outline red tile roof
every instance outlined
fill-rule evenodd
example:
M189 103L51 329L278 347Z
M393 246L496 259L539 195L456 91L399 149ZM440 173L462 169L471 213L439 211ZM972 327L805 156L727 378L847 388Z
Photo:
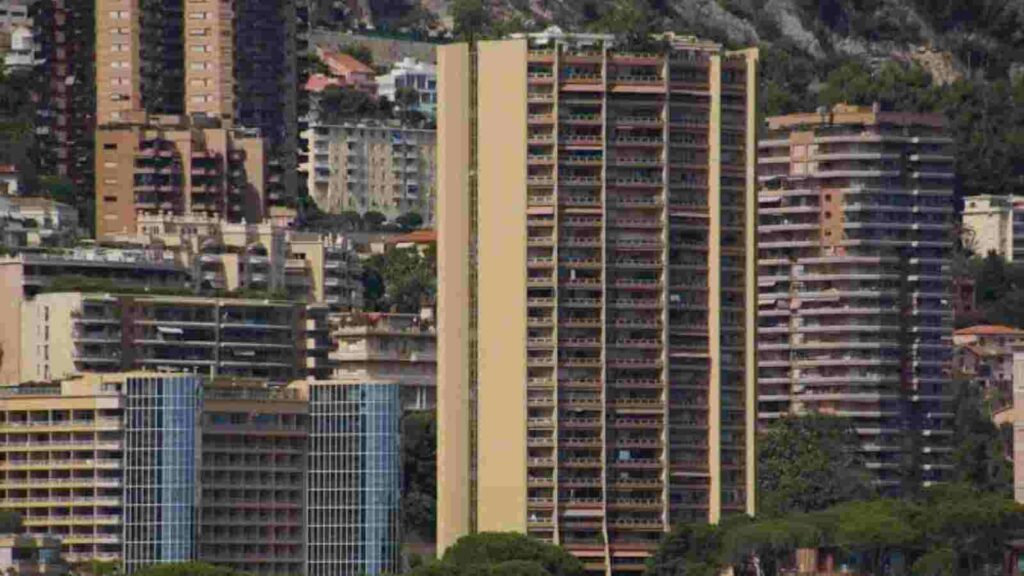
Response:
M412 243L417 244L436 243L437 239L436 231L432 229L421 229L405 234L388 238L386 241L389 244L393 244Z
M1024 330L1006 326L998 325L978 325L964 328L954 331L954 335L1017 335L1024 336Z
M320 74L315 74L310 76L305 85L304 89L309 92L321 92L330 87L335 86L340 87L345 86L345 79L330 77Z
M371 75L375 74L373 69L346 53L324 51L321 56L321 60L330 67L338 69L340 73L361 73Z

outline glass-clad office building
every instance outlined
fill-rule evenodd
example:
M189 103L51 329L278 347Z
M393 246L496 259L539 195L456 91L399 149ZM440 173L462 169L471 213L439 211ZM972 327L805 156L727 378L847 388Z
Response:
M400 573L400 543L399 520L401 485L400 421L401 417L400 387L394 383L318 382L310 384L310 416L307 524L308 576L353 576Z
M201 410L201 376L187 374L129 377L124 384L124 487L123 560L126 573L151 564L194 560L195 556L197 475L196 470L198 416Z

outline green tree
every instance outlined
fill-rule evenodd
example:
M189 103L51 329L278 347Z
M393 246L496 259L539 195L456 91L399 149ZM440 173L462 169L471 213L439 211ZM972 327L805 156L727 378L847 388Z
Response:
M609 33L614 35L619 46L627 50L645 51L658 49L657 42L651 38L657 32L656 27L658 20L648 1L644 0L614 0L607 3L601 17L591 25L591 29L597 32Z
M923 536L927 559L921 562L931 570L947 565L954 576L970 576L989 573L990 569L1000 566L1009 536L1024 530L1024 508L1005 495L982 491L970 485L953 483L934 486L925 491L923 501L911 519Z
M953 424L953 480L967 484L981 491L992 492L1008 497L1012 495L1013 479L1012 458L1008 459L1000 430L992 421L991 412L982 391L967 378L954 378L955 395L953 403L955 418Z
M497 565L507 562L534 562L542 567L546 573L552 576L583 576L583 567L580 561L560 547L542 542L534 538L517 533L485 532L463 537L446 550L442 558L443 562L466 568L483 565Z
M365 290L364 298L368 309L382 311L394 309L400 312L414 313L419 311L423 302L433 300L436 290L436 270L435 259L431 251L422 256L415 247L402 249L394 248L373 256L364 263L364 271L363 282Z
M145 576L243 576L244 573L238 572L230 568L223 566L218 566L200 562L182 562L178 563L156 564L135 571L132 575Z
M915 505L903 501L888 499L874 500L843 503L817 515L831 520L832 542L835 546L862 556L865 560L865 566L873 576L883 576L888 573L888 563L894 553L903 553L914 550L922 535L911 520Z
M448 10L453 22L453 35L460 40L469 41L485 38L490 34L493 23L492 19L484 0L453 0L449 5Z
M395 221L401 228L402 230L409 231L415 230L421 228L423 224L423 219L421 215L415 212L410 212L400 215Z
M374 66L374 59L372 49L365 44L359 43L349 43L339 47L339 52L347 54L367 66L372 67Z
M752 557L757 557L763 570L768 574L776 574L781 567L781 562L789 557L792 551L801 548L814 548L822 545L825 538L821 528L804 515L796 514L781 518L771 518L738 525L726 530L722 540L723 558L732 566L742 566Z
M683 523L675 525L670 532L664 536L653 556L647 560L645 576L717 576L725 566L722 554L722 542L724 531L722 526L703 523Z
M387 220L387 218L383 213L376 211L369 211L364 213L362 217L365 230L374 231L379 230Z
M385 100L378 100L364 92L347 87L329 86L317 98L319 113L325 123L340 123L346 120L361 119L389 119L392 114L389 103Z
M412 576L583 576L584 571L582 563L562 548L519 533L483 532L462 537L446 550L441 560L422 565L412 570Z
M14 534L21 533L24 529L22 517L17 513L9 511L0 511L0 534Z
M848 420L842 418L813 414L807 416L781 418L765 428L758 444L759 508L763 515L778 516L792 512L805 512L824 509L838 503L864 497L871 494L869 482L861 459L854 448L857 444L857 438Z
M402 428L403 472L402 523L407 535L420 540L433 541L436 533L436 417L434 411L416 411L408 413L403 417Z

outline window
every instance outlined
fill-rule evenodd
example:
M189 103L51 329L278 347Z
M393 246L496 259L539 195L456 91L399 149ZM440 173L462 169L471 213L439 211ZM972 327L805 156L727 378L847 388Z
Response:
M103 144L103 149L106 150L116 150L117 148L117 144L115 143L107 143Z
M104 202L115 203L117 202L117 197L115 196L103 196L103 198Z

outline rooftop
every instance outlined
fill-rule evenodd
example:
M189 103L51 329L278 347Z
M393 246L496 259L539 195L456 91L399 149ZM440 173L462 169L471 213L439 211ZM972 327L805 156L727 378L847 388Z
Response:
M798 113L768 118L769 129L777 130L800 127L811 127L835 125L861 126L884 125L917 126L940 128L945 127L945 117L940 113L919 113L882 111L879 105L869 106L861 106L842 103L836 105L830 110L823 108L811 113Z
M348 54L341 52L322 51L320 57L323 62L332 68L337 69L338 73L355 73L374 74L374 70L365 64Z
M959 329L954 331L954 336L961 336L974 335L983 336L1006 335L1024 336L1024 330L1002 325L978 325Z
M384 241L388 244L404 244L408 243L417 244L435 244L437 241L437 234L435 230L431 229L422 229L413 231L405 234L389 237Z

